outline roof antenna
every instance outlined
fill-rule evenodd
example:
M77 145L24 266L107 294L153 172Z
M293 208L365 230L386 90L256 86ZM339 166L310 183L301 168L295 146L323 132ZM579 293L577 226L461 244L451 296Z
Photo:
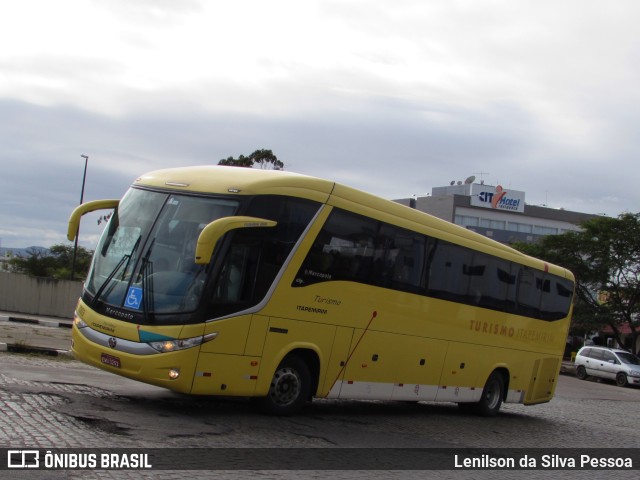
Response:
M484 184L484 180L483 175L487 175L490 173L488 172L481 172L474 173L474 175L479 175L480 177L480 183L483 184Z

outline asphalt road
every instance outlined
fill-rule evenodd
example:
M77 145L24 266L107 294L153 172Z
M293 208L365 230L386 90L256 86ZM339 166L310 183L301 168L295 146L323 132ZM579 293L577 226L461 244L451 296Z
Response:
M561 453L570 448L585 452L592 448L633 449L636 453L640 444L640 388L619 388L611 383L579 380L570 375L561 375L554 398L550 403L531 407L507 403L497 418L487 419L465 414L452 404L316 400L299 416L282 418L259 415L247 399L186 396L119 377L85 365L62 355L54 357L0 352L0 443L7 448L181 448L185 451L200 448L274 448L281 455L299 448L337 449L344 454L348 449L411 448L443 448L445 452L457 449L549 448ZM217 471L214 477L235 479L256 478L399 478L567 478L571 479L638 478L638 471L613 470L513 471L495 470L465 471L455 470L419 471L343 470L327 472L320 470ZM174 470L155 472L104 471L98 472L0 472L1 478L186 478L212 478L212 472ZM15 326L14 322L0 321L0 337L39 339L51 345L69 341L69 328L38 325Z

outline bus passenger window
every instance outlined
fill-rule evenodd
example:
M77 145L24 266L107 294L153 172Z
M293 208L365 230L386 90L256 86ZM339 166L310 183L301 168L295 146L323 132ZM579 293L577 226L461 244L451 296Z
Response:
M350 281L420 294L424 294L426 251L426 236L357 214L338 209L334 209L310 250L292 286L297 287L327 281Z
M272 228L249 228L237 230L231 233L230 244L221 261L222 263L214 285L210 304L211 314L218 316L232 313L255 305L263 299L269 290L282 266L296 243L319 208L316 202L282 196L256 196L244 214L276 221L277 225Z
M541 294L541 283L540 278L542 273L527 267L522 267L519 274L517 300L517 314L537 318L539 314L539 310Z
M375 264L381 262L375 244L375 240L378 229L378 222L372 219L353 214L336 209L330 216L310 250L297 276L294 286L301 286L331 280L337 280L356 281L364 283L371 283L370 279L376 270Z
M549 289L542 292L540 311L540 315L542 319L551 321L556 320L560 320L566 316L570 308L573 295L573 287L572 283L560 277L549 275L547 281L550 285Z
M438 241L436 249L432 256L429 266L429 271L428 294L437 298L464 303L469 303L467 298L469 287L470 275L465 274L465 268L472 264L473 258L473 254L471 250L458 245L443 241Z

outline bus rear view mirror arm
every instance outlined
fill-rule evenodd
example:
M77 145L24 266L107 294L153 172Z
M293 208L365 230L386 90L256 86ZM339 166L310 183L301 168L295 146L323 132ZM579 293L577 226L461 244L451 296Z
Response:
M196 247L195 260L196 264L204 265L210 262L216 243L226 233L234 229L251 228L265 228L277 226L277 222L261 218L244 216L236 216L234 217L228 217L217 219L206 226L199 235Z
M69 220L67 236L68 240L73 241L77 234L80 222L80 218L87 213L97 210L117 208L120 200L114 199L109 199L107 200L98 200L84 203L75 208L70 217Z

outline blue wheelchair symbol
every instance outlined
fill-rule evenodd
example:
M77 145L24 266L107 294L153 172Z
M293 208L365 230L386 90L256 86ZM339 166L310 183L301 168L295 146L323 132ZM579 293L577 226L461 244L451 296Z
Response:
M124 305L125 307L138 310L140 308L142 300L142 292L143 294L142 288L138 287L133 287L132 285L129 289Z

